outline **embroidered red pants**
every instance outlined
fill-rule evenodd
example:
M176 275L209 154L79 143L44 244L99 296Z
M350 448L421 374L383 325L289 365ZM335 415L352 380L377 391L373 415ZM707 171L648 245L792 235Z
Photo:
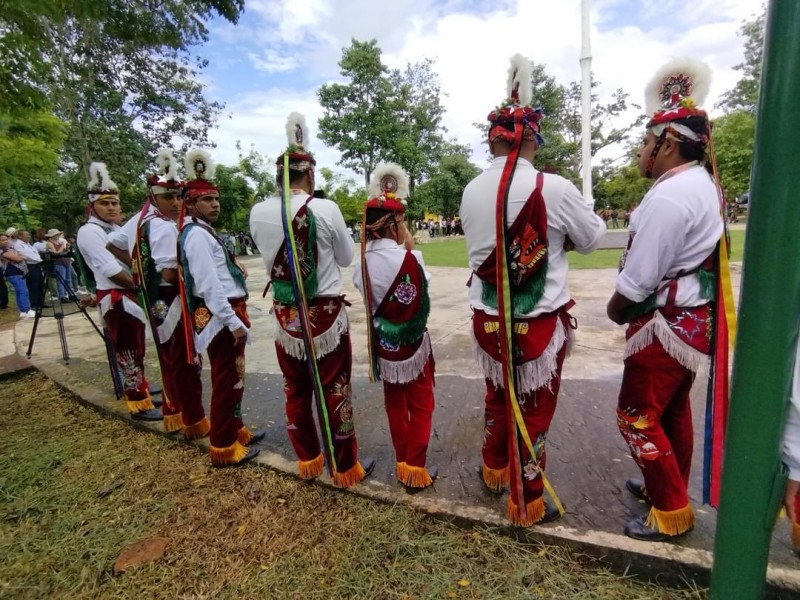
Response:
M210 438L212 449L212 459L221 462L238 462L242 449L237 446L235 450L225 451L237 444L239 430L243 428L241 416L241 404L244 392L245 364L245 343L236 344L232 332L225 326L208 345L207 350L210 365L212 390L210 405L210 417L211 421ZM230 301L236 313L245 325L249 326L244 300Z
M181 426L185 429L198 425L205 419L205 413L202 402L201 364L188 364L183 324L179 322L172 336L165 342L160 345L161 359L163 367L162 380L165 393L164 403L162 407L166 422L169 415L180 415Z
M333 439L334 453L338 472L343 473L354 467L357 462L357 443L353 421L352 390L350 381L352 361L352 351L349 331L342 335L339 346L318 360L318 365ZM276 342L276 351L279 365L284 377L284 389L286 400L287 431L291 444L301 463L301 476L305 476L302 464L318 460L322 454L313 412L313 388L306 360L293 358ZM308 475L320 474L309 468Z
M144 324L138 319L125 311L122 298L113 298L113 291L111 308L104 314L104 319L115 353L118 367L122 380L127 406L131 414L154 408L149 391L149 384L144 373L145 341L145 333ZM97 298L102 298L104 294L100 293Z
M434 408L434 375L433 358L431 355L417 379L406 384L395 384L384 381L385 406L397 463L405 463L409 466L422 468L426 467L426 458L432 424L432 416Z
M642 471L647 492L653 507L661 511L674 511L689 506L688 487L693 447L693 431L690 398L690 392L695 374L668 355L657 338L652 344L626 359L617 412L619 430L630 448L632 456Z
M543 483L541 475L546 466L545 439L556 409L558 393L560 389L561 371L566 353L566 342L557 354L557 371L549 385L520 396L519 400L525 426L539 458L538 462L533 460L526 445L520 440L520 452L523 469L523 488L524 504L529 505L540 499L543 494ZM494 471L503 471L509 467L510 453L514 451L514 436L510 435L509 427L513 419L513 415L509 415L503 388L498 388L487 378L486 385L484 438L482 454L484 466ZM510 485L510 500L516 507L523 506L514 485Z

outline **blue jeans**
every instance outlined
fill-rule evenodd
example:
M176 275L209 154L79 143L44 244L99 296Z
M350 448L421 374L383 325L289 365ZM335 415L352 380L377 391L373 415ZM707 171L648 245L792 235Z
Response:
M14 289L16 297L16 302L20 313L26 313L31 309L27 287L24 276L20 275L13 275L11 276L6 276L6 280L9 281Z
M70 273L68 265L55 264L54 266L57 274L57 285L58 295L60 299L68 298L68 289L70 285ZM64 284L64 283L66 283L66 288Z

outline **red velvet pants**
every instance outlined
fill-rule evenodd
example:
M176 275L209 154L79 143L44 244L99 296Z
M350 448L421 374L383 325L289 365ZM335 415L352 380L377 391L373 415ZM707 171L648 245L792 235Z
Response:
M658 340L654 339L652 344L626 359L617 412L619 430L630 448L632 456L642 471L647 492L653 507L661 511L674 511L689 506L688 487L693 447L693 433L690 394L695 374L667 354Z
M159 344L162 366L162 380L164 388L164 402L162 408L167 429L188 428L196 425L205 419L205 413L202 402L201 364L188 364L183 324L179 322L170 338L166 342ZM168 417L175 415L180 419L180 427L171 428L167 426Z
M410 466L422 468L426 467L426 456L431 431L434 406L434 385L433 360L430 356L421 374L414 381L403 384L395 384L384 381L385 406L397 463L405 463Z
M111 308L104 314L104 320L114 349L128 407L131 413L135 413L154 408L149 392L149 384L144 373L145 341L145 333L144 324L138 319L125 311L122 300L112 303Z
M335 458L338 472L348 471L357 464L357 442L353 424L352 390L350 380L352 361L352 351L349 333L344 333L337 348L317 361L322 382L333 441ZM320 458L321 449L313 412L313 388L306 360L293 358L276 342L276 351L279 364L284 377L284 389L286 400L287 432L293 448L302 464Z
M524 504L529 505L543 497L543 483L541 475L546 466L545 438L556 409L558 393L560 389L561 371L566 353L566 343L557 354L557 371L549 385L519 397L524 422L529 436L538 455L538 461L533 460L526 445L520 440L520 452L523 469L523 488ZM511 433L510 427L513 422L513 415L509 414L503 388L496 388L488 378L486 384L484 441L482 454L484 466L494 471L506 470L510 464L510 453L514 451L514 437ZM510 487L510 500L516 506L523 506L513 483Z

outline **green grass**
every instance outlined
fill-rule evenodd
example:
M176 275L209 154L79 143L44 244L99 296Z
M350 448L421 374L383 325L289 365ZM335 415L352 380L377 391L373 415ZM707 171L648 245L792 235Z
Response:
M484 527L465 530L400 506L388 506L298 481L261 468L214 470L207 457L190 446L134 430L124 422L105 418L80 405L39 374L3 381L4 403L0 403L0 557L0 598L28 599L191 598L406 599L416 598L641 599L704 598L703 592L670 590L612 574L594 559L556 547L522 543ZM164 557L115 577L109 571L122 546L158 535L171 538Z
M467 267L466 241L462 238L437 242L433 242L419 245L418 249L422 251L426 264L431 266L454 267ZM576 252L569 252L568 257L570 269L617 268L622 249L603 249L587 255L582 255ZM744 240L744 230L731 230L731 261L741 261L743 256Z

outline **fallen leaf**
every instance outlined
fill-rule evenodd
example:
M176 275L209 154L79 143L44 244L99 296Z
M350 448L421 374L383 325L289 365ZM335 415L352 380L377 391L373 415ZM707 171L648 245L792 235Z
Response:
M246 526L245 525L241 525L237 528L236 533L236 534L240 536L245 532L246 528Z
M166 548L170 542L170 538L164 537L154 537L134 543L124 547L120 552L115 561L112 570L114 575L125 573L128 569L160 559L164 555Z
M277 501L277 503L282 505L286 503L286 499L282 498L278 498Z
M424 565L420 564L416 564L414 568L415 571L422 573L428 573L428 570Z
M456 592L451 590L447 592L447 598L455 598L457 597L457 593Z
M104 498L108 496L116 490L120 488L124 485L124 480L117 480L107 487L100 491L97 495L98 498Z
M458 585L463 588L469 587L471 583L470 580L466 579L462 579L458 581Z

